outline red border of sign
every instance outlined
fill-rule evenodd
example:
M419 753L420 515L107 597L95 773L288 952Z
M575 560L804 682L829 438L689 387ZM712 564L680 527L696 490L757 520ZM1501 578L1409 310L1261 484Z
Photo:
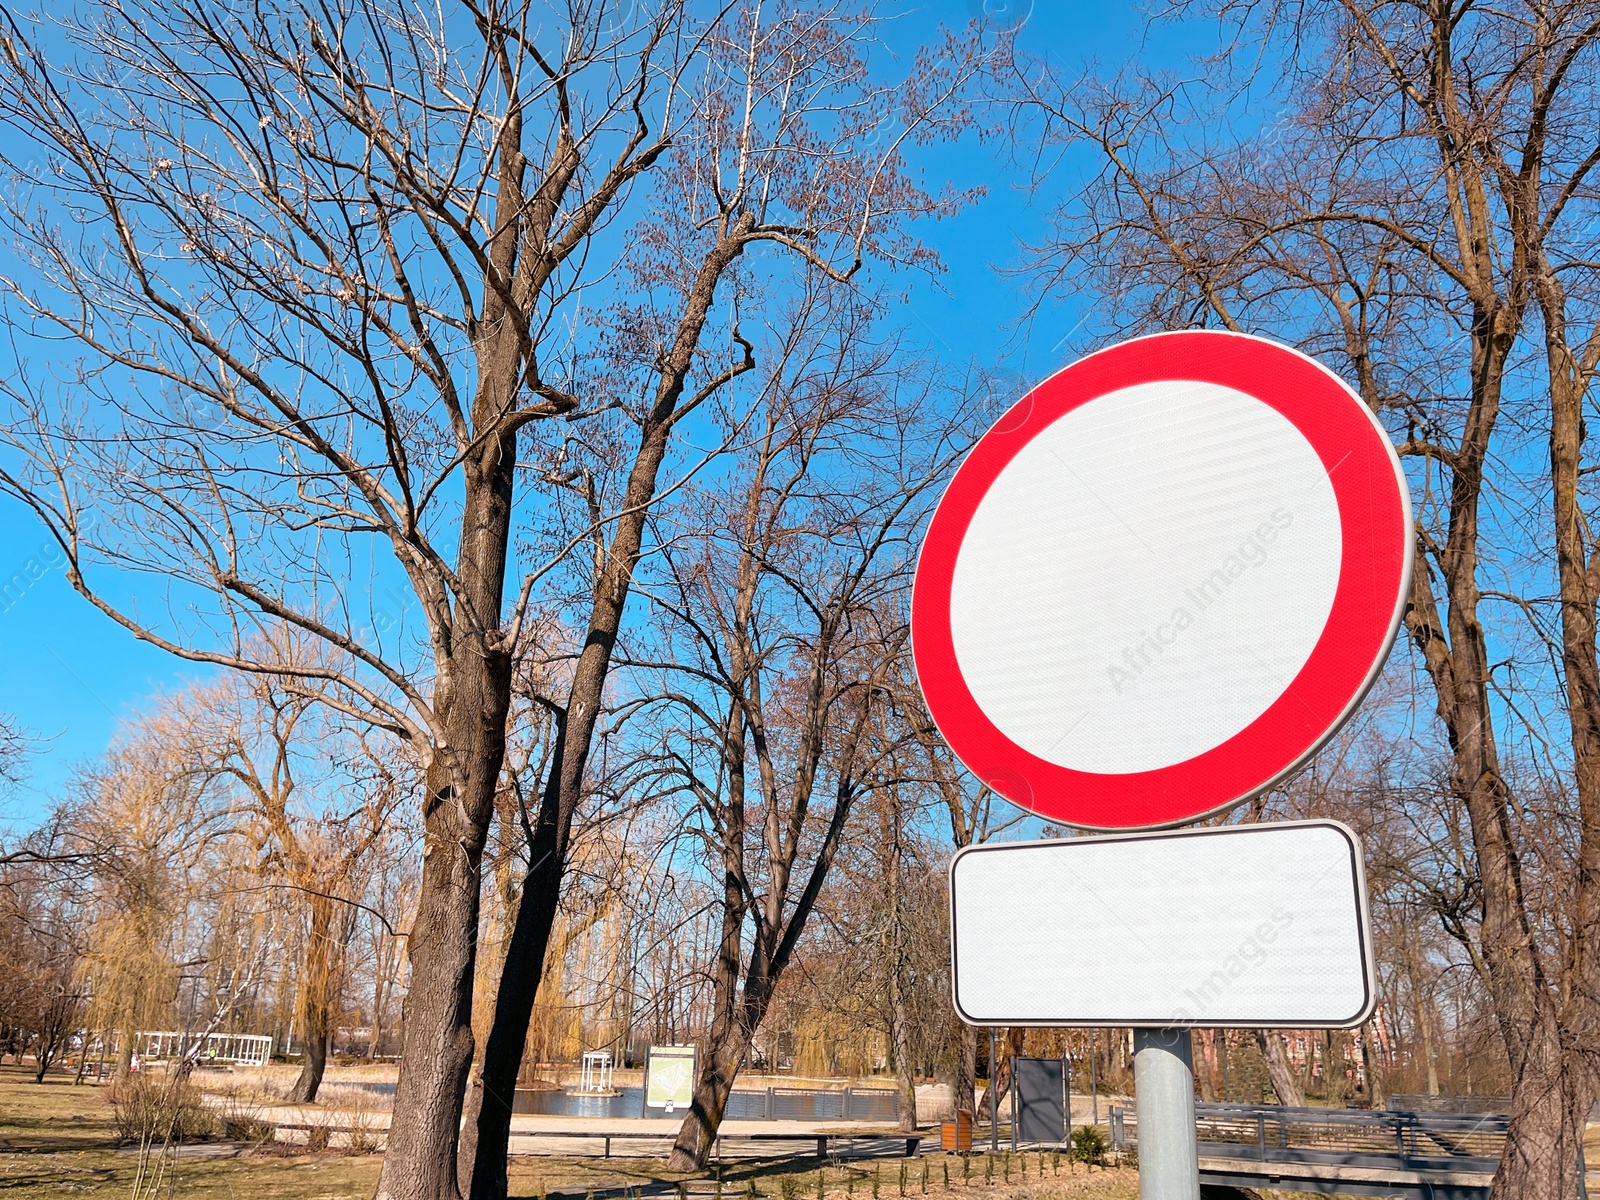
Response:
M954 475L930 523L917 568L912 609L912 640L917 673L930 713L952 750L975 775L1016 804L1049 818L1088 829L1153 828L1185 823L1238 804L1290 776L1336 732L1367 692L1388 655L1399 625L1412 568L1411 511L1404 474L1388 437L1374 415L1339 377L1298 350L1254 336L1216 331L1186 331L1139 338L1091 355L1058 372L1017 402L975 445ZM983 713L960 674L948 617L956 558L977 506L1001 471L1037 434L1075 408L1114 390L1163 379L1211 382L1245 392L1272 406L1306 437L1329 473L1340 515L1343 549L1339 578L1327 624L1300 673L1257 720L1219 746L1185 761L1148 772L1112 774L1078 771L1045 761L1012 742Z

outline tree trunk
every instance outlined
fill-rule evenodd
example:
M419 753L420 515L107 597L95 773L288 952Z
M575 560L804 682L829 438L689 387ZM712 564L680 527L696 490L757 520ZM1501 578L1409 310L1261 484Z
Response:
M732 871L725 879L724 916L714 986L714 1011L707 1052L702 1059L691 1106L681 1126L668 1163L669 1171L699 1170L707 1158L721 1124L732 1085L766 1009L764 993L747 985L741 997L738 988L746 900ZM742 842L742 828L730 831Z
M1561 1200L1584 1192L1578 1166L1589 1112L1595 1098L1600 1009L1600 812L1600 661L1597 657L1596 606L1600 590L1591 555L1591 530L1580 497L1585 426L1583 411L1590 377L1600 353L1600 330L1594 335L1581 363L1569 347L1565 294L1559 278L1545 257L1543 242L1530 240L1535 252L1534 290L1542 312L1550 402L1551 511L1559 582L1562 661L1578 822L1577 869L1572 884L1572 932L1559 993L1538 977L1526 991L1531 1020L1520 1058L1513 1052L1514 1083L1506 1149L1491 1192L1495 1200Z
M697 1079L689 1112L680 1127L667 1166L668 1171L685 1172L701 1169L709 1156L725 1113L727 1101L739 1068L749 1052L750 1038L735 1026L719 1041L714 1034Z
M490 1031L486 1039L481 1067L468 1092L461 1148L462 1193L476 1200L499 1200L508 1194L507 1161L511 1116L529 1028L551 934L559 908L560 888L570 824L561 820L559 794L564 737L559 733L551 770L552 782L539 809L530 854L535 865L525 877L504 959Z
M1202 1101L1215 1102L1219 1090L1216 1047L1217 1030L1195 1030L1194 1035L1194 1042L1199 1051L1200 1069L1196 1071Z
M1436 1040L1434 1032L1436 1027L1431 1000L1423 981L1419 952L1416 943L1416 931L1408 925L1401 942L1404 964L1408 980L1417 1035L1420 1040L1426 1075L1427 1092L1431 1097L1440 1094Z
M1304 1107L1306 1102L1304 1094L1287 1058L1281 1035L1276 1030L1256 1030L1255 1035L1275 1093L1280 1104L1289 1107Z
M365 1057L371 1060L377 1056L379 1043L382 1032L382 1013L385 997L385 982L384 973L380 967L373 987L373 1008L369 1028L369 1042Z
M507 951L480 1071L467 1098L467 1121L462 1138L461 1190L475 1200L504 1200L507 1194L506 1160L515 1087L558 902L573 817L577 810L614 645L619 631L677 409L721 278L741 253L755 218L741 216L707 254L688 300L625 488L623 506L595 591L586 638L578 661L530 849L530 866Z
M424 860L413 940L413 979L403 1007L404 1046L400 1076L377 1200L456 1200L456 1142L463 1088L472 1057L471 996L479 906L477 859L441 829L431 829Z
M302 1071L286 1099L291 1103L314 1103L324 1074L331 1031L332 987L332 901L319 894L311 893L311 917L302 969L302 1024L305 1046Z
M759 993L747 985L742 997L738 994L744 927L749 905L741 883L745 840L745 724L741 705L731 700L726 718L723 758L728 774L722 848L724 869L721 928L713 980L713 1009L708 1049L701 1062L690 1111L681 1125L668 1164L670 1170L694 1170L702 1166L713 1145L736 1074L749 1049L749 1041L766 1010ZM745 1010L752 1002L760 1002L760 1010L748 1027L740 1022Z
M1568 1200L1583 1193L1577 1167L1595 1090L1579 1056L1566 1045L1567 1033L1559 1027L1554 1003L1549 1004L1521 1063L1514 1063L1515 1077L1505 1150L1490 1195L1518 1200Z
M1384 1085L1381 1046L1378 1039L1379 1016L1375 1016L1362 1027L1361 1035L1363 1066L1367 1082L1368 1105L1373 1110L1380 1110L1386 1107L1386 1094Z
M480 905L480 865L503 761L512 665L500 624L516 453L514 433L490 442L467 468L457 597L434 704L448 734L426 771L425 848L411 947L412 977L403 1010L402 1067L376 1200L458 1200L457 1151L465 1087L473 1058L472 1004ZM480 402L493 404L493 389L480 390Z
M978 1029L957 1018L953 1018L956 1029L956 1060L953 1085L953 1101L956 1112L966 1111L976 1116L976 1084L978 1057Z
M1324 1095L1330 1107L1343 1107L1346 1094L1346 1064L1342 1031L1324 1030L1323 1052Z
M897 789L891 787L888 800L890 806L889 855L887 866L890 912L887 961L890 1020L890 1043L894 1060L894 1070L899 1098L897 1127L904 1132L914 1132L917 1127L915 1080L913 1070L910 1022L906 992L910 970L906 952L906 933L903 900L903 858L901 836L901 816Z
M909 1018L907 1014L901 970L895 969L890 976L891 1039L894 1060L894 1070L899 1098L897 1128L904 1132L914 1132L917 1128L915 1078L913 1069Z
M315 1012L307 1013L304 1025L304 1049L302 1070L286 1099L290 1103L314 1103L325 1072L330 1036L327 1008L323 1007Z

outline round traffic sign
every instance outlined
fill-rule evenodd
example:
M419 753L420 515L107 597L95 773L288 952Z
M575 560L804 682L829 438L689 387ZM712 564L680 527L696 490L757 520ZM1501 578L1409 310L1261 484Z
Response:
M1265 338L1192 330L1127 341L1068 366L1023 397L980 439L954 476L928 528L916 575L911 626L916 669L931 715L961 762L999 793L1042 816L1085 828L1154 827L1182 823L1234 805L1288 777L1337 731L1369 688L1393 644L1411 577L1410 500L1398 458L1375 416L1337 376L1306 355Z

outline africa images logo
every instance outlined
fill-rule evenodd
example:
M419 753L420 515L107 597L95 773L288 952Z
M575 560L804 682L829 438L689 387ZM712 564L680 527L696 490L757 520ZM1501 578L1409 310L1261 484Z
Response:
M1175 607L1169 618L1150 631L1141 631L1140 639L1123 650L1120 660L1115 660L1105 668L1113 688L1119 694L1155 664L1166 650L1177 642L1184 631L1194 624L1197 618L1220 599L1237 580L1266 561L1270 545L1293 523L1293 514L1279 506L1219 566L1194 586L1184 590L1184 603Z
M1195 1005L1195 1010L1182 1009L1177 1015L1179 1021L1195 1021L1200 1019L1212 1005L1226 995L1237 981L1270 956L1269 947L1294 920L1293 914L1280 907L1272 909L1270 920L1262 922L1247 938L1195 987L1184 991L1185 998Z

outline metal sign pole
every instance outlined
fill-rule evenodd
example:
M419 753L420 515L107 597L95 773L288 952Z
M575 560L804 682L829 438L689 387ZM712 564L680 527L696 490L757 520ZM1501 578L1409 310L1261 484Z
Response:
M1134 1029L1134 1060L1138 1137L1140 1200L1200 1200L1191 1038L1187 1029Z
M1064 1116L1065 1133L1066 1139L1070 1143L1072 1131L1072 1066L1069 1052L1062 1055L1063 1071L1063 1080L1065 1097Z
M1098 1127L1098 1090L1096 1052L1096 1029L1090 1028L1090 1082L1092 1113L1092 1123Z
M996 1057L996 1037L994 1027L990 1026L989 1031L989 1077L988 1098L990 1103L991 1121L990 1149L993 1154L999 1151L998 1131L998 1098L997 1094L998 1072Z

